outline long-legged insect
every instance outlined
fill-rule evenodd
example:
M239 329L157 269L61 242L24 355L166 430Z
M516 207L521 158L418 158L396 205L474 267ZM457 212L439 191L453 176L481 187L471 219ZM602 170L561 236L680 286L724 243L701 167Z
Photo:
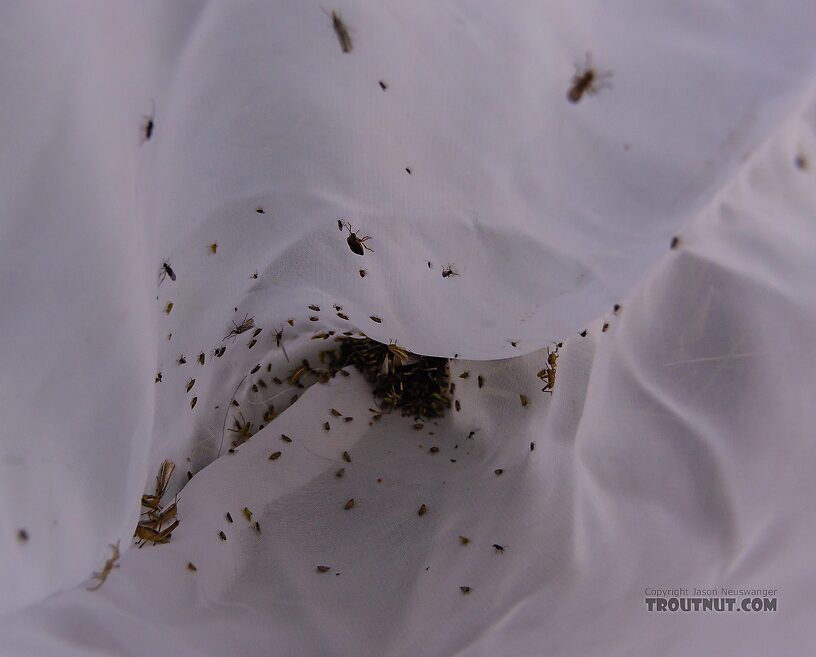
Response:
M286 358L287 362L289 362L289 358L284 345L283 344L283 327L276 330L275 336L275 340L277 347L281 348Z
M365 252L364 249L374 252L365 242L373 238L370 236L359 237L357 233L360 231L354 231L350 223L346 221L344 225L349 233L347 240L348 245L353 252L358 255L363 256Z
M576 71L572 79L567 95L568 100L573 103L578 103L584 95L593 95L598 93L601 89L612 86L610 80L612 76L612 72L599 72L593 67L591 59L591 54L587 53L584 65L576 65Z
M233 339L239 335L254 328L254 317L251 317L247 314L241 324L232 323L232 328L222 340Z
M114 568L118 568L119 566L118 561L120 557L119 546L118 540L116 544L111 544L112 556L106 560L102 570L93 573L93 577L99 581L95 586L88 588L89 591L94 591L100 588Z
M557 345L554 351L547 350L548 355L547 360L547 365L537 373L538 378L545 382L545 386L541 391L552 393L554 389L558 354L558 348Z

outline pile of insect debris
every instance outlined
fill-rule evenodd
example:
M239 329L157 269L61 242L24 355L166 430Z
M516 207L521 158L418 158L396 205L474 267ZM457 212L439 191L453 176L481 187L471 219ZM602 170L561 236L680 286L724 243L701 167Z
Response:
M393 343L387 345L365 337L339 336L335 340L341 343L339 354L334 352L330 369L336 371L350 365L359 370L372 387L372 394L383 412L398 410L405 416L429 418L442 417L450 407L448 362L445 358L415 355Z

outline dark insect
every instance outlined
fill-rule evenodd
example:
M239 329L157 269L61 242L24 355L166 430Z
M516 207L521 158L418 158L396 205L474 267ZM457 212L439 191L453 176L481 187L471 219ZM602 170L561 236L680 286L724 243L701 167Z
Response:
M578 334L582 337L586 337L588 333L588 332L585 328L583 331Z
M192 479L193 477L193 473L191 471L187 471L187 473L188 481Z
M351 510L354 506L354 498L351 498L346 502L344 506L344 510Z
M458 413L461 409L461 405L459 400L455 400L454 407L455 405L455 409Z
M352 50L352 41L348 29L337 12L333 10L331 13L332 23L335 32L340 43L342 52L345 53L350 53Z
M483 376L479 375L478 376L477 378L478 388L482 389L484 382L484 380Z
M609 324L608 323L604 323L601 330L603 331L601 332L607 332L608 328L609 328Z
M342 219L338 219L337 221L338 225L338 229L341 231L343 230L344 226Z
M262 331L264 329L260 328L257 328L253 333L253 338L258 336Z
M442 274L443 278L454 276L458 276L459 274L455 267L453 263L447 263L443 269Z
M794 161L795 165L799 170L804 171L808 170L809 164L807 157L802 153L798 153Z
M493 471L496 476L500 476L504 473L503 469L499 468Z
M534 451L536 444L535 442L531 442L530 445L530 450L531 452Z
M248 313L240 324L232 322L232 327L226 336L221 340L233 339L239 335L254 328L254 317L250 317Z
M313 322L319 321L319 318L315 316L311 316L310 315L309 320Z
M155 383L162 382L162 372L159 371L156 375L155 379Z
M247 522L251 522L252 520L253 515L251 511L248 507L244 507L242 511L247 521Z
M410 176L412 173L412 171L410 167L406 167L405 170Z
M160 270L160 274L159 285L163 282L166 277L170 277L171 281L176 281L176 275L174 271L170 265L168 261L164 261L161 266Z
M670 246L671 250L676 250L680 245L681 241L680 237L676 236L674 236L671 241Z
M342 455L343 460L349 463L351 462L351 458L349 453L348 451L344 451Z
M257 373L260 370L261 366L260 364L257 364L251 371L250 373L253 374Z
M342 417L343 414L336 409L332 408L330 410L330 414L333 416L338 417Z
M370 319L376 323L382 323L382 319L377 316L372 315L371 317L370 315Z
M190 404L190 408L193 409L194 409L197 403L197 397L193 397Z
M620 304L615 304L613 307L613 313L616 315L618 315L621 311L622 308Z
M331 567L323 565L319 565L317 566L316 567L316 571L320 573L324 573L329 571Z
M309 309L315 312L319 312L320 311L320 307L316 305L313 304L308 306Z
M471 587L469 586L459 586L460 590L462 593L463 594L469 594L471 591Z
M323 423L323 427L325 431L330 431L330 423L327 421Z
M192 562L188 562L187 567L187 569L193 572L197 572L197 568Z
M281 452L279 451L275 451L277 452L274 452L270 455L269 460L276 460L281 457Z
M469 378L470 375L469 372L465 371L459 375L459 378L465 379Z
M150 140L153 134L155 127L155 105L156 104L152 103L152 107L151 114L143 117L142 134L143 132L143 142Z
M576 72L572 79L570 88L567 95L568 100L573 103L578 103L584 95L593 95L598 93L602 88L611 86L609 80L612 76L612 72L600 72L593 68L591 61L591 56L587 53L584 65L576 65Z
M493 544L492 546L496 551L496 553L503 553L504 551L504 546L503 546L499 544Z
M262 533L261 530L260 524L257 520L254 524L254 528L257 533L260 534Z
M517 348L518 348L518 341L516 340L506 339L506 341L510 343L512 347Z
M228 539L223 531L219 531L219 537L220 537L222 541L226 541Z
M205 355L203 352L198 355L198 359L199 364L204 365L205 361Z
M365 252L364 249L366 249L373 252L373 251L365 242L372 238L369 236L359 237L357 233L360 231L353 231L350 223L346 222L344 225L349 233L347 240L348 245L352 252L358 255L363 256Z
M429 453L434 454L439 452L439 447L435 446L431 446L433 447L429 448Z
M381 80L379 81L379 85L383 91L387 90L388 86L388 85L385 81Z
M418 516L422 516L426 514L428 510L426 505L424 503L419 507L418 512Z
M281 329L276 330L275 337L276 346L282 349L288 363L289 362L289 358L285 348L283 345L283 327L279 328ZM291 321L290 325L294 323ZM280 381L274 381L277 383Z
M188 382L186 386L186 392L190 392L195 383L195 379L191 378Z
M342 478L345 472L345 470L344 468L340 468L335 472L335 476L338 478Z
M462 545L466 545L470 543L471 541L472 540L467 537L462 535L459 535L459 541Z
M285 434L281 434L281 440L285 441L283 442L291 443L292 441L292 439L286 435Z
M259 214L265 214L265 211L263 207L259 206L257 206L255 211Z
M253 279L258 279L259 274L258 273L256 269L251 275L250 278Z
M363 269L360 269L359 272L360 277L364 277L363 278L367 275L367 270Z
M341 312L338 312L337 315L340 318L344 320L349 320L349 317L345 314Z
M257 343L257 341L256 339L252 339L248 344L248 349L252 349Z
M19 542L24 543L28 541L29 539L29 535L26 529L19 529L17 533L17 537Z
M233 523L233 520L231 515L228 511L225 515L226 518L229 523Z

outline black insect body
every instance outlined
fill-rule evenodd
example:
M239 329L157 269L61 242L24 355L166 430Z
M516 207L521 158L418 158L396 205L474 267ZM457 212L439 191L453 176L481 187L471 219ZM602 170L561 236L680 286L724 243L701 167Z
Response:
M567 94L568 100L573 103L578 103L584 95L593 95L598 93L602 88L610 86L609 80L612 76L612 72L600 72L593 68L591 61L591 57L587 54L586 60L583 66L577 66L575 74L572 79L570 88Z
M161 264L160 273L159 285L163 282L165 278L169 276L172 281L176 281L176 275L169 262L165 261Z
M360 231L353 231L350 223L346 222L345 226L349 233L347 240L349 247L353 253L362 256L365 254L365 249L374 252L365 242L372 238L369 236L359 237L357 233Z

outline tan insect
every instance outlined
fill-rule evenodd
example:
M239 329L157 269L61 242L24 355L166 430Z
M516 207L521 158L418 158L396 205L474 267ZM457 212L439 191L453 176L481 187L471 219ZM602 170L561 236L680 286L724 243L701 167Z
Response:
M471 541L471 539L465 536L461 535L459 535L459 542L463 545L468 545Z
M238 446L244 443L254 435L255 431L253 423L245 420L243 414L239 413L237 417L233 416L234 423L233 427L227 429L234 434L233 446Z
M422 516L426 514L428 510L426 504L423 503L419 508L418 511L418 516Z
M525 395L524 394L520 394L520 402L522 406L523 407L527 407L529 403L529 398Z
M274 452L270 455L269 460L276 460L281 457L281 452L279 451L275 451L277 452Z
M321 565L317 565L316 568L317 572L322 573L328 572L331 568L329 566Z
M93 573L93 577L99 581L95 586L88 588L89 591L94 591L100 588L114 568L118 568L119 566L118 561L120 557L119 543L118 540L116 544L111 544L112 554L110 558L106 560L102 570Z
M354 498L350 498L345 504L344 506L344 510L351 510L354 506Z
M188 562L187 567L187 569L193 572L195 572L198 570L196 566L191 562Z
M610 80L612 76L612 72L600 72L593 67L591 59L591 55L587 53L584 65L576 65L576 71L572 79L567 95L568 100L573 103L578 103L584 95L593 95L598 93L601 89L611 86Z
M252 522L252 519L253 515L251 511L248 507L244 507L242 511L245 517L248 522Z
M208 250L209 250L211 254L216 254L218 246L218 245L215 241L208 246Z
M556 372L558 353L558 348L557 345L552 352L548 347L547 365L537 373L538 378L545 382L545 385L542 391L552 393L554 389L556 377Z
M165 314L169 315L172 310L174 306L173 302L168 302L165 307L164 310Z

